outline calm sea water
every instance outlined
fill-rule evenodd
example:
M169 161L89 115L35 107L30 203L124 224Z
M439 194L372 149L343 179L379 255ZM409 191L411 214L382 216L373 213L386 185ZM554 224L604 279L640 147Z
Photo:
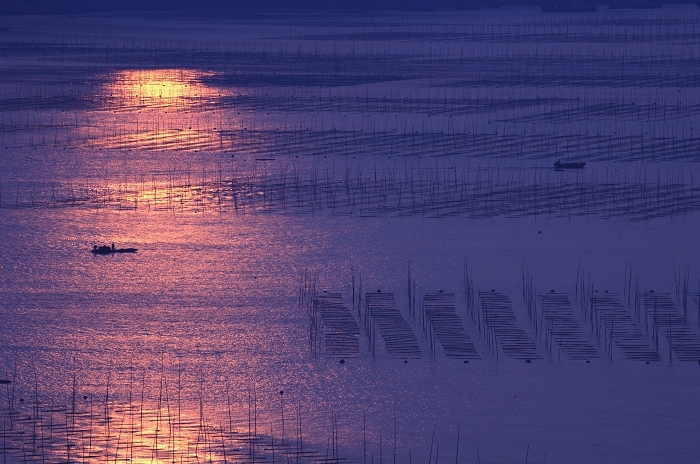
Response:
M2 152L0 166L0 380L0 418L3 462L361 462L695 462L700 455L696 441L698 364L679 361L667 336L656 336L648 315L635 316L637 326L662 359L648 364L627 359L591 321L580 288L620 293L625 312L636 314L631 291L669 293L680 310L685 295L685 325L698 341L697 273L697 187L693 176L697 152L697 10L663 10L652 12L607 12L574 16L516 12L340 18L249 18L239 21L157 21L141 18L19 18L2 40ZM575 322L600 355L589 363L568 359L528 315L522 288L524 274L531 276L538 293L567 292ZM543 359L528 363L506 357L478 320L471 319L465 293L471 276L474 290L496 290L510 297L518 325L534 341ZM409 312L409 277L417 297L440 290L455 293L455 309L481 360L448 359L439 343L431 349L431 331ZM337 292L360 327L359 355L333 356L318 348L303 297L311 290ZM380 338L374 351L362 318L366 291L395 294L395 304L417 337L421 358L391 357ZM584 171L554 172L550 168L557 158L587 161ZM113 243L139 252L95 257L92 246ZM606 61L606 69L573 66L577 60ZM520 65L500 69L505 58Z
M428 455L434 428L444 454L455 454L458 429L464 458L479 452L495 461L518 458L530 443L548 455L566 459L572 448L592 460L617 452L620 440L662 434L681 459L691 458L687 421L692 421L698 366L665 362L645 365L616 356L614 363L598 360L589 365L556 357L532 365L494 357L474 326L468 327L484 359L466 364L444 358L440 350L431 355L418 323L413 322L424 352L423 359L404 363L381 352L372 357L364 339L360 356L340 364L337 357L313 354L309 345L309 318L298 302L302 274L316 277L320 288L343 292L349 307L353 272L368 292L378 288L397 292L397 302L405 308L406 274L409 261L423 288L461 291L463 259L469 259L482 285L490 283L517 299L519 265L507 243L517 249L529 242L528 264L561 269L567 278L552 276L551 270L536 270L552 286L575 278L571 257L545 257L549 244L511 232L510 224L490 221L467 226L460 220L393 220L364 218L232 216L209 213L200 214L87 212L72 210L27 211L3 209L3 238L14 245L3 252L3 376L14 380L2 394L14 399L13 411L35 416L35 406L70 405L77 394L79 412L111 406L114 424L130 423L129 408L147 408L147 415L159 411L181 428L163 429L161 459L168 459L168 436L194 446L202 432L181 417L239 433L223 440L232 447L251 446L242 436L250 430L249 413L253 410L259 429L258 455L269 453L269 440L282 440L282 423L292 451L297 450L297 417L301 417L305 446L325 456L335 426L343 454L362 460L362 448L393 457L394 424L396 420L399 460ZM89 245L109 239L140 249L136 254L92 256ZM550 236L574 235L574 229L591 223L565 223L544 229ZM147 457L155 452L154 438L146 436L122 441L143 446ZM106 456L128 457L113 444ZM174 455L192 457L184 445L178 445ZM106 435L94 421L96 441ZM599 276L609 261L597 260ZM468 321L462 300L458 312ZM661 408L669 414L659 422Z

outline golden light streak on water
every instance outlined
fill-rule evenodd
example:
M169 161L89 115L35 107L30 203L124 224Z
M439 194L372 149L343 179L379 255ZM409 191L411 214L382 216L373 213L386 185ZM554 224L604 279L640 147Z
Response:
M114 104L131 112L135 109L144 110L168 110L187 111L197 104L201 104L202 99L221 97L221 89L214 89L203 84L202 79L206 73L183 69L157 69L155 70L124 70L113 73L106 85L106 89Z
M90 146L102 148L185 150L212 149L223 149L222 126L232 127L231 115L236 112L225 112L220 109L220 100L233 94L230 90L206 85L203 80L213 73L183 69L139 69L118 71L108 75L104 87L99 135L91 140Z
M14 413L10 428L10 418L6 413L2 416L3 434L2 450L6 453L20 450L25 462L59 462L92 463L125 462L133 463L176 462L188 463L199 462L235 462L236 458L250 459L254 451L251 445L254 441L264 442L267 449L270 445L263 436L254 436L246 430L242 420L233 422L220 417L217 424L201 413L181 411L175 398L157 408L144 408L137 397L131 405L111 405L107 407L103 404L80 405L76 408L49 408L32 405L32 415Z

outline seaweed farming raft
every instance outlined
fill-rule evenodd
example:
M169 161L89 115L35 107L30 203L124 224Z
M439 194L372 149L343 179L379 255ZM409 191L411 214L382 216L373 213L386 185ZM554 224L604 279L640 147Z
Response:
M356 356L359 352L359 327L349 309L343 303L342 297L340 293L329 293L323 292L314 299L314 313L319 315L322 325L322 338L325 342L325 353L330 355L345 356Z
M423 301L425 319L442 346L445 353L448 358L469 360L470 359L481 359L467 333L465 332L462 321L455 312L454 293L447 293L439 292L425 295ZM431 346L435 346L431 336Z
M416 336L408 323L394 304L394 293L383 293L379 291L375 293L366 292L366 321L370 335L373 353L375 352L374 330L377 326L384 341L387 353L396 357L417 359L421 357L421 353Z
M576 319L568 294L551 292L539 295L542 307L542 314L547 335L547 344L551 351L552 343L556 342L567 357L574 360L588 360L601 357L584 335L580 325Z
M647 312L651 317L656 327L663 333L667 340L670 347L676 354L679 360L684 361L696 361L700 360L700 338L681 314L668 293L657 293L651 291L644 294L643 300L644 306Z
M519 325L513 312L510 297L491 290L491 292L478 292L484 322L487 328L487 334L495 339L497 345L500 345L507 357L524 360L543 359L538 353L536 345L530 337Z
M596 293L590 297L591 308L598 325L603 327L605 332L609 338L620 350L627 359L642 361L661 361L657 350L653 347L638 325L632 318L621 302L618 294L610 293Z

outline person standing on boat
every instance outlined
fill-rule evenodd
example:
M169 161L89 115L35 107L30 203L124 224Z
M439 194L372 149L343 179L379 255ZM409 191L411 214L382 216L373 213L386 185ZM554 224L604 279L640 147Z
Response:
M116 244L112 243L111 248L112 251L115 251L115 245Z

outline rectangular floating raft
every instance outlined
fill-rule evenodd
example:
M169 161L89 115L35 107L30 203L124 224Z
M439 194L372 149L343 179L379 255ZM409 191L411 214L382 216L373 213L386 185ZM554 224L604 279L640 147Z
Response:
M591 308L598 323L603 325L605 330L627 359L643 361L660 361L661 359L656 349L652 347L648 339L642 332L639 326L632 318L621 302L618 294L610 293L595 293L590 298Z
M643 301L646 311L667 339L669 344L680 361L700 361L700 338L697 333L685 319L673 301L669 293L662 293L648 292L644 294Z
M314 309L316 314L320 315L322 326L323 339L325 340L325 353L330 355L347 356L356 356L359 352L359 327L350 310L344 305L341 293L328 293L324 292L317 295L314 301Z
M385 343L386 349L388 354L396 357L417 359L421 357L421 353L416 336L408 323L400 312L395 306L393 293L373 292L368 292L365 299L367 315L370 320L370 327L376 324Z
M440 342L447 357L457 359L481 359L467 333L465 332L462 320L458 317L455 311L454 293L440 293L431 293L424 296L423 304L426 317L435 335Z
M561 350L569 359L578 360L587 360L599 358L600 356L588 338L584 336L582 329L575 316L567 293L551 293L539 294L542 307L542 315L550 343L554 342L558 344Z
M510 297L496 292L483 292L478 293L484 321L489 331L491 331L507 357L518 359L543 359L537 351L536 344L524 330L520 327L513 311Z

